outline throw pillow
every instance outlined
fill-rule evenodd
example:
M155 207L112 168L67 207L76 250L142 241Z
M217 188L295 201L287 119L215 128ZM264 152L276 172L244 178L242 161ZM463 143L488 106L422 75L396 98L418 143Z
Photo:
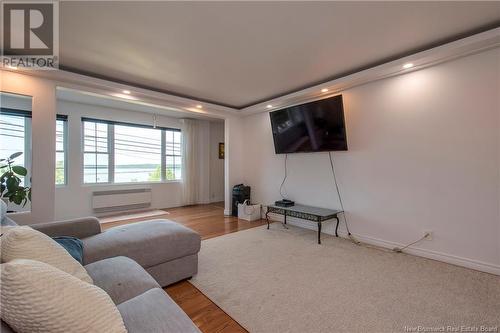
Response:
M83 264L83 242L79 239L74 237L64 236L61 236L57 237L52 237L53 241L54 240L60 245L76 260L81 264Z
M64 248L48 236L38 231L26 226L21 226L8 229L0 238L1 258L2 262L8 262L15 259L27 259L40 261L49 264L86 282L94 283L82 265L75 260Z
M94 332L123 333L127 332L120 313L108 294L96 286L86 283L75 277L47 264L33 260L17 259L1 265L0 281L2 288L0 295L0 299L2 306L0 310L1 318L17 332L45 332L64 333L68 332L81 333Z

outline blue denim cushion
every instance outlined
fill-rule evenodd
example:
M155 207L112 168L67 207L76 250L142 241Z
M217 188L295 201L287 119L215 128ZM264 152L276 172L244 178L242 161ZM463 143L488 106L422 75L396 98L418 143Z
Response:
M83 244L81 240L77 238L73 237L65 236L62 236L58 237L52 237L56 242L66 249L71 256L81 264L83 264Z

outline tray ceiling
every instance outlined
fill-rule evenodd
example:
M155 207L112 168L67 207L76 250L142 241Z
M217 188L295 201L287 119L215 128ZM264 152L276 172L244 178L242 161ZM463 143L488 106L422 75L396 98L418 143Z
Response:
M500 4L496 2L270 2L123 2L66 1L60 3L60 62L63 69L177 95L237 108L241 108L315 84L335 78L462 37L498 26L500 22Z

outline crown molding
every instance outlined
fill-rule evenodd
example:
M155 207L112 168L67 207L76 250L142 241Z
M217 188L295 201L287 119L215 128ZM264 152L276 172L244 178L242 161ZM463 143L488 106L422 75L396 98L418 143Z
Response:
M33 76L54 82L58 89L63 90L78 91L84 94L104 97L104 98L120 100L135 104L154 107L159 109L163 108L170 111L176 111L223 119L229 116L238 116L239 113L237 109L200 101L201 100L192 99L136 87L125 84L61 70L37 70L11 69L3 68L2 71L6 71L18 74ZM126 96L121 92L128 89L132 94ZM202 110L196 107L197 104L203 105Z
M336 79L312 86L299 91L272 99L241 109L240 114L246 116L263 112L267 112L287 107L333 96L338 94L345 90L379 80L408 73L462 57L492 49L500 46L500 27L484 32L417 53L364 70ZM402 65L406 63L412 63L414 66L410 69L403 69ZM327 88L328 92L324 93L320 92L322 88ZM267 105L272 105L272 108L267 108Z
M79 91L88 94L98 95L120 100L126 100L119 96L123 90L130 90L133 94L134 100L126 99L131 103L154 107L217 118L225 118L229 116L246 116L263 112L267 112L332 96L351 88L379 80L407 73L425 68L462 57L492 49L500 46L500 27L499 27L401 58L345 76L319 84L288 94L265 101L240 109L233 108L189 98L151 90L108 80L62 70L19 70L2 69L2 71L10 71L15 73L34 76L54 81L58 88ZM415 65L410 69L402 69L402 64L410 62ZM328 93L321 93L322 88L328 88ZM203 109L196 108L197 103L203 105ZM266 107L269 103L274 106L270 109Z

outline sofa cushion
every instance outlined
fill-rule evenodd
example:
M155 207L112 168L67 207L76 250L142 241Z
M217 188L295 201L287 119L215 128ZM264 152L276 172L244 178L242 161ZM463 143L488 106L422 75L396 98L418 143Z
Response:
M192 230L177 223L166 220L153 220L151 221L140 222L111 228L99 234L83 239L84 245L84 262L85 264L108 258L122 255L133 259L143 267L148 268L171 260L189 255L198 253L201 242L200 236Z
M3 225L7 210L7 205L4 201L0 199L0 224L2 224Z
M0 308L1 317L15 332L47 332L60 333L67 332L80 333L95 332L126 333L124 323L117 308L108 295L101 289L45 263L37 261L21 259L17 259L1 265L1 273L0 278L2 289L0 294L1 310Z
M149 274L138 264L130 258L120 256L101 260L87 265L86 264L85 268L93 280L95 285L107 292L115 304L119 304L143 293L151 289L160 287L153 277Z
M18 226L7 230L0 239L1 257L2 262L8 262L15 259L27 259L40 261L55 267L80 279L91 284L92 280L81 264L77 261L60 245L50 237L42 233L27 226Z
M176 303L161 289L156 288L148 291L119 305L118 308L121 314L126 327L129 333L150 333L154 332L171 333L201 333L190 319Z
M191 277L197 273L198 269L198 254L194 254L192 255L186 256L163 263L152 267L146 268L146 271L163 287L167 286L174 283Z
M32 228L41 232L51 237L65 236L69 236L74 237L81 239L92 236L101 232L101 228L99 220L95 217L83 217L69 220L32 224L31 226Z

